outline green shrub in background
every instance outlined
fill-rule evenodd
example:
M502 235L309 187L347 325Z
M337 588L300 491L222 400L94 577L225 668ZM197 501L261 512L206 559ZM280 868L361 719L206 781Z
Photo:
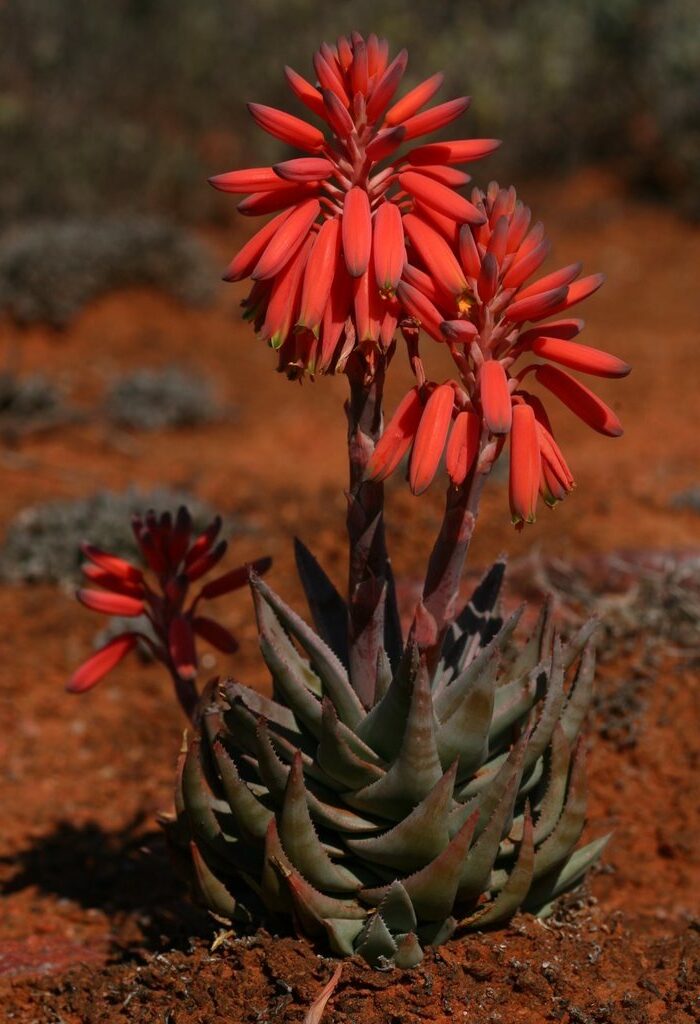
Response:
M237 163L261 163L280 154L271 141L266 152L241 112L247 98L275 104L285 92L279 71L280 53L306 75L317 39L354 28L385 34L395 49L419 43L420 62L410 66L408 79L417 80L439 65L446 73L446 93L465 82L477 98L468 122L474 134L502 135L509 143L489 168L493 175L507 174L515 163L532 176L551 175L592 160L613 159L628 180L654 190L688 213L700 214L695 181L700 170L700 21L696 0L445 0L415 0L410 6L398 0L351 0L338 8L310 0L177 0L112 0L6 0L0 7L0 224L21 218L120 209L166 212L198 221L216 215L207 188L192 189L192 182Z

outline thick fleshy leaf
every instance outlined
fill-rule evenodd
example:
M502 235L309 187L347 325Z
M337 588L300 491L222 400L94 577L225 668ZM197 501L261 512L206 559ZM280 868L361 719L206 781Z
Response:
M277 594L258 578L254 577L252 581L253 590L272 609L283 625L307 653L314 668L323 682L324 688L331 698L341 720L352 729L356 729L365 714L363 707L349 682L347 672L338 658L301 618L287 606Z
M311 884L321 889L333 892L354 892L360 889L360 883L351 872L332 861L322 846L311 820L307 800L300 753L295 758L288 776L284 799L278 825L281 843L290 861Z
M488 927L506 922L517 910L526 897L532 881L534 860L534 849L533 828L529 808L526 806L524 829L517 860L501 891L493 901L460 924L467 927Z
M346 603L332 582L308 548L296 537L294 542L297 571L302 584L316 629L320 636L337 656L347 669L348 665L347 636L347 608Z
M323 705L322 728L316 755L318 763L327 775L342 787L348 789L357 789L370 784L384 775L384 771L371 761L362 758L349 747L341 732L336 712L328 698L324 698Z
M422 663L414 679L410 706L398 756L381 779L345 798L350 806L396 821L408 814L425 798L443 774L436 746L436 728L427 670Z
M411 813L392 828L380 835L364 839L347 839L347 846L362 859L401 871L413 872L429 863L449 844L448 814L451 807L457 766L455 762L424 799Z
M253 840L263 843L270 820L274 817L274 813L268 808L254 795L240 776L237 767L221 742L214 742L213 750L224 793L239 828Z
M399 666L385 694L368 713L357 729L357 736L371 747L384 761L392 761L398 755L411 704L411 697L419 667L419 654L416 646L409 643L405 650Z
M565 371L545 364L538 367L535 372L536 379L556 396L565 405L591 428L604 435L614 437L621 436L623 429L618 417L602 400L579 381Z
M584 826L587 798L585 766L585 746L580 740L573 757L570 779L564 808L553 830L538 849L535 856L534 877L539 878L551 871L567 858L580 838Z
M480 672L470 672L470 685L462 686L460 678L450 685L459 689L461 693L459 701L450 714L442 718L437 735L437 743L441 762L444 766L456 759L458 767L458 778L463 779L477 770L486 758L488 747L489 728L493 711L495 686L500 657L498 650L493 649Z
M535 832L535 839L538 845L544 841L554 829L562 811L566 794L571 756L571 746L562 727L559 723L554 731L547 757L545 790L537 810L537 822Z
M410 898L419 920L427 922L441 922L450 916L460 884L463 866L478 815L476 812L466 820L449 844L439 855L424 868L402 880L402 884ZM386 886L376 889L366 889L361 891L360 898L374 905L380 903L386 896L390 887Z

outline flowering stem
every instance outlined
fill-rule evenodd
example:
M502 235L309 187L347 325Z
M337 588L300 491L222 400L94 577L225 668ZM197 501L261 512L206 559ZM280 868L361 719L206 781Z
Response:
M379 357L368 379L364 358L357 352L348 364L347 373L350 384L350 396L346 404L348 428L349 480L347 522L349 548L348 613L350 680L361 701L368 707L372 706L375 691L377 660L384 641L384 616L387 582L387 560L383 518L384 492L383 483L364 480L367 464L382 430L382 400L387 357Z
M438 658L445 630L456 613L462 575L467 553L476 524L482 491L491 467L490 463L485 466L478 457L474 467L461 487L448 486L445 508L441 527L430 556L422 595L412 628L412 635L427 658L429 666L434 664ZM484 432L481 442L482 454L488 432Z

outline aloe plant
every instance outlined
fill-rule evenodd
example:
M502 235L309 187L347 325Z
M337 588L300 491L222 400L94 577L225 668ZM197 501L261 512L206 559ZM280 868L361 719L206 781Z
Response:
M373 965L411 966L421 961L424 946L438 944L457 931L503 923L519 908L546 915L557 895L577 885L606 844L608 836L576 849L584 824L586 805L585 746L581 732L591 702L595 661L591 621L565 644L552 629L547 607L524 643L515 641L522 608L504 621L498 608L505 563L496 562L446 631L437 665L431 672L416 642L402 643L393 596L388 602L386 642L379 653L375 702L366 709L350 682L348 650L332 640L343 637L348 618L345 602L308 550L298 542L297 559L314 620L313 629L258 577L251 579L263 656L272 676L272 698L231 680L213 684L200 705L201 726L184 753L179 776L176 818L167 825L174 846L190 845L193 886L199 899L220 919L236 920L263 910L274 916L292 915L302 933L324 937L336 954L358 953Z

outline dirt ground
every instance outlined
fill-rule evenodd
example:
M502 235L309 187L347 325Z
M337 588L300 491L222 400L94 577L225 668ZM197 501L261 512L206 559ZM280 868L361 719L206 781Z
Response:
M215 926L189 903L172 876L154 818L170 805L172 769L184 723L159 670L130 661L82 699L65 696L62 682L89 650L97 621L59 587L0 586L0 758L4 768L0 846L0 1020L57 1024L299 1022L335 966L302 941L259 933L226 940L210 952ZM40 370L62 383L88 412L84 420L0 449L0 523L39 501L164 483L186 489L251 526L232 546L231 563L269 553L275 561L270 580L301 608L290 542L299 534L339 581L344 573L344 379L294 386L273 372L270 354L237 319L241 288L229 284L211 310L184 310L157 294L134 292L112 295L91 306L66 334L1 327L0 341L18 348L24 372ZM551 925L520 916L506 929L449 943L411 973L378 973L350 960L322 1020L331 1024L464 1020L470 1024L683 1024L700 1020L700 711L696 667L671 638L650 659L637 657L633 643L609 652L601 670L602 703L591 750L590 837L616 830L602 869ZM700 515L671 505L672 496L699 482L697 417L700 232L661 208L628 200L599 172L530 195L536 214L546 217L558 265L577 259L609 276L607 286L586 305L586 341L614 352L634 365L632 377L597 388L622 417L627 433L619 441L600 438L563 411L554 421L578 483L574 496L519 535L511 530L504 484L493 481L484 502L470 563L477 568L505 549L516 566L512 597L527 590L529 565L554 556L570 561L623 550L697 551L700 547ZM234 421L150 435L113 431L99 414L100 397L111 375L126 368L179 364L210 376L235 412ZM419 576L441 513L441 486L416 500L398 479L389 485L388 520L396 571L410 586ZM247 595L239 592L220 607L242 643L234 671L249 683L266 686ZM606 706L632 680L639 681L634 738L629 744L605 727ZM387 402L391 408L409 379L399 354ZM212 238L224 266L232 240ZM448 372L435 350L434 375Z

